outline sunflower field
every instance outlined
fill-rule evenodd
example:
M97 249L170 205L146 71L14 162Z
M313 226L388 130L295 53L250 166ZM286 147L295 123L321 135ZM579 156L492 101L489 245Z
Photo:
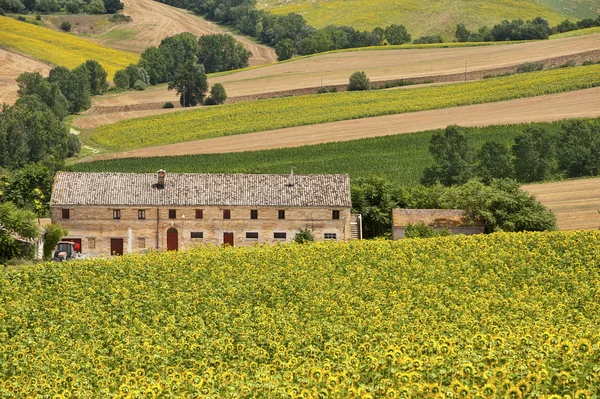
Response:
M162 253L28 266L0 271L0 398L468 398L512 398L593 399L600 395L600 231L559 233L512 233L405 240L400 242L374 241L334 242L236 248L201 247L183 253Z
M585 66L541 71L468 82L400 90L384 90L360 91L289 97L234 103L132 119L98 127L90 137L93 142L108 149L119 151L231 135L330 122L420 111L538 96L562 92L596 87L600 85L600 65Z

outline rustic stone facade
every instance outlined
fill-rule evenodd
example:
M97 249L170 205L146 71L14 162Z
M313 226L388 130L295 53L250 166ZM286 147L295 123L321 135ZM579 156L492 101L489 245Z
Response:
M485 228L482 223L470 220L467 216L465 210L431 209L393 209L392 214L392 238L396 240L405 238L406 229L409 224L416 224L422 222L432 229L437 230L445 229L449 231L451 235L461 234L466 235L479 234L484 233Z
M156 175L144 174L103 174L59 173L56 178L51 203L52 221L65 227L70 233L65 239L81 242L81 252L85 254L101 255L142 252L146 250L186 249L196 245L231 243L244 246L267 243L291 242L299 229L309 228L313 233L316 241L352 239L356 229L351 209L348 175L192 175L176 174L166 175L163 181L157 180Z

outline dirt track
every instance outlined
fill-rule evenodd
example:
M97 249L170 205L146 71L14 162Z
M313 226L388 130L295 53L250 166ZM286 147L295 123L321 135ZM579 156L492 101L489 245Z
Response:
M18 87L15 79L24 72L38 72L44 75L48 73L51 68L49 65L31 58L2 49L0 49L0 104L4 103L13 104L18 98L17 93Z
M166 5L153 0L124 0L125 7L124 13L134 18L131 23L113 28L115 36L105 33L101 36L106 39L97 39L103 43L121 49L140 53L145 49L153 45L158 45L163 38L183 32L190 32L197 36L203 35L229 32L213 23L184 10ZM250 65L260 65L277 61L274 49L257 43L243 36L232 35L251 52ZM121 31L125 34L118 37L117 31Z
M194 141L103 155L89 159L93 160L136 157L237 152L309 145L329 142L346 141L363 138L408 133L443 128L452 124L467 126L484 126L496 124L510 124L559 120L570 118L600 116L600 88L591 89L509 101L403 114L298 127Z
M539 201L553 211L557 217L558 226L560 230L600 229L600 215L598 211L600 208L600 178L578 180L541 184L535 184L523 186L523 189L536 196Z
M223 83L230 97L244 96L321 86L346 84L351 73L362 69L372 81L380 81L415 77L447 75L464 73L466 61L468 71L479 71L513 66L526 62L566 56L592 51L600 50L600 35L588 35L577 37L508 45L497 45L478 47L365 51L358 51L328 54L241 72L210 79L210 84ZM176 100L174 93L168 91L166 87L159 87L140 92L131 92L95 99L94 106L111 106L171 101Z

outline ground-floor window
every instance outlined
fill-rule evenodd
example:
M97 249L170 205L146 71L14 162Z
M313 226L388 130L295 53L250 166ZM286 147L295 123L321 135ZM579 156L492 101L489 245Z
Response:
M137 240L138 249L145 249L146 247L146 239L142 237L138 237Z
M279 240L283 240L287 239L287 233L285 232L274 232L274 239Z
M96 238L94 237L89 237L88 240L88 247L90 250L94 250L96 247Z
M259 233L257 232L246 232L246 239L253 240L257 240L259 237Z
M203 232L191 232L191 238L194 239L203 239Z
M324 238L327 240L336 240L337 238L337 233L324 233Z

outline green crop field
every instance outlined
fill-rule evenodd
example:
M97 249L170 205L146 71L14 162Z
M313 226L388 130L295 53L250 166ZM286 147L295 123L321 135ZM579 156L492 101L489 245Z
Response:
M34 265L0 271L0 396L4 398L30 397L53 398L387 398L507 398L588 399L600 396L600 305L598 255L600 248L600 231L559 233L505 233L396 241L357 241L344 243L290 244L245 248L203 247L188 251Z
M353 92L281 98L237 103L188 111L183 111L123 121L110 125L100 126L91 136L92 140L103 147L114 150L126 150L200 139L336 121L434 109L536 96L593 87L600 84L600 64L591 66L561 69L522 74L471 82L402 90Z
M591 28L576 30L568 32L556 34L550 36L549 39L558 39L570 37L582 36L592 34L600 34L600 27L593 27Z
M110 80L116 71L123 68L132 63L137 63L139 55L111 48L65 33L56 31L24 22L17 21L11 18L0 16L0 46L31 57L56 65L74 68L90 59L97 61L106 69Z
M362 29L371 29L378 26L383 27L393 24L404 24L414 38L422 35L443 34L449 39L453 37L457 23L463 23L473 30L485 25L491 26L505 19L530 19L540 16L547 18L553 26L568 16L590 16L594 14L591 10L595 5L597 10L600 4L600 0L591 0L587 5L573 9L566 9L563 4L557 4L555 10L549 5L533 0L497 0L493 1L479 0L396 0L379 1L375 0L292 0L288 1L274 0L259 0L258 6L278 14L293 12L302 14L310 24L316 27L323 27L327 25L349 25ZM555 0L547 3L560 3L560 0ZM567 3L579 3L574 0Z
M71 170L86 172L153 172L162 169L175 173L288 173L293 166L297 173L308 174L331 173L348 173L354 179L373 175L382 176L401 185L418 185L424 168L433 162L428 151L430 137L437 131L422 132L323 144L300 147L259 151L217 154L142 158L127 158L76 164L71 166ZM508 146L512 145L514 138L531 124L493 126L478 128L464 128L465 132L475 147L479 148L484 142L493 140ZM557 130L561 122L532 124Z

